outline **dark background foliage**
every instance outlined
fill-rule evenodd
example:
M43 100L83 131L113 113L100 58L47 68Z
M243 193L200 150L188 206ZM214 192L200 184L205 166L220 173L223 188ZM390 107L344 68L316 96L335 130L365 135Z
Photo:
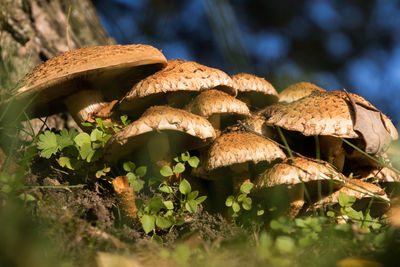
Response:
M305 80L315 83L328 90L339 90L344 88L362 95L388 115L399 125L400 121L400 26L400 0L349 0L334 1L330 0L300 1L290 0L271 1L257 0L184 0L93 0L107 31L121 44L136 43L147 43L162 49L167 58L179 58L197 61L208 66L220 68L230 74L241 72L249 72L266 78L280 91L292 83Z

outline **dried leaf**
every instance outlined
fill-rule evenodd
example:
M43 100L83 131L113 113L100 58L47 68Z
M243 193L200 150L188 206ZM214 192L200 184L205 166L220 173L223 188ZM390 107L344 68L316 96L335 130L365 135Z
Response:
M365 152L372 155L380 154L384 152L389 146L392 140L391 136L386 128L383 120L382 113L378 110L367 107L361 103L357 102L345 91L349 99L354 110L355 114L354 130L360 133L366 143Z

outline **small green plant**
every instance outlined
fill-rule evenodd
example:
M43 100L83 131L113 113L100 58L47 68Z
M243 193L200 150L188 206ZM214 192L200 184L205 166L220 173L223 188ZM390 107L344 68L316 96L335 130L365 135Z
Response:
M129 123L126 116L121 116L122 126L111 122L105 121L97 117L95 123L86 122L81 124L84 126L93 128L92 129L91 133L79 133L74 129L64 129L57 133L52 132L48 130L38 136L37 148L40 150L40 155L47 159L54 157L60 166L72 170L78 170L82 169L86 171L88 170L96 172L96 177L99 178L106 175L110 171L109 167L105 166L102 156L104 147L106 143L113 134L119 131Z
M152 239L160 240L156 233L156 229L170 229L173 227L182 225L186 222L189 215L198 212L198 208L201 203L206 200L207 196L199 196L199 190L192 191L192 188L188 180L182 178L182 174L186 169L185 165L188 164L192 167L197 167L199 163L199 159L195 156L191 156L187 151L174 159L176 163L172 168L169 166L163 166L160 171L161 176L165 178L158 186L159 195L155 195L145 202L140 199L136 199L136 204L139 210L138 215L141 219L142 223L142 227L146 234L153 233ZM176 178L177 182L171 184L167 182L172 177Z
M143 187L144 182L141 178L145 176L147 172L147 167L145 166L141 166L136 168L136 166L133 162L129 161L123 163L123 168L127 173L126 175L128 178L130 186L133 187L134 191L139 192Z
M350 196L341 192L339 195L339 202L340 208L337 212L332 210L327 212L327 216L333 218L337 218L344 219L345 221L354 223L358 225L358 227L367 231L370 231L371 229L376 230L380 229L383 226L381 218L373 218L370 214L370 208L375 198L372 198L366 211L363 214L363 211L358 211L353 208L353 206L357 199L353 196Z

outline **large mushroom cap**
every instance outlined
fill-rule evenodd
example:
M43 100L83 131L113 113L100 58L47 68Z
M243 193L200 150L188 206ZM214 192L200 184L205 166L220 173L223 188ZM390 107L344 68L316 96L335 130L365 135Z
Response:
M247 96L250 98L250 105L256 108L262 108L268 105L277 101L278 99L278 94L274 87L267 81L263 78L250 74L245 73L241 73L232 76L233 83L234 87L238 92L238 98L240 99Z
M313 83L305 82L300 82L291 85L279 93L279 102L284 102L289 103L310 95L313 91L326 91Z
M137 120L130 124L110 138L105 147L104 154L106 161L113 162L126 155L130 154L137 148L146 144L144 144L151 134L156 134L160 132L165 132L178 134L181 133L180 140L175 142L171 148L178 150L185 150L197 148L206 145L217 136L211 124L204 118L186 111L164 106L155 106L150 108Z
M263 112L267 119L267 124L278 126L291 131L297 131L307 136L318 135L327 135L336 137L351 138L358 138L362 136L354 130L354 118L355 114L348 98L344 92L338 91L327 92L319 91L314 91L308 96L300 99L291 103L276 103L266 108ZM397 139L398 135L397 131L390 119L383 114L381 115L386 129L390 135L392 139ZM376 110L367 100L355 94L349 93L350 96L358 103L371 109Z
M291 159L287 159L281 163L275 164L272 168L268 169L256 178L255 184L257 188L270 187L283 184L291 185L310 182L310 181L323 180L335 180L337 183L344 182L344 176L336 171L331 165L323 161L318 161L318 162L299 157L295 157L293 162Z
M207 164L207 169L210 171L218 168L240 163L251 162L257 163L261 161L268 161L270 162L277 159L282 159L286 157L283 151L273 142L269 140L251 133L245 132L229 132L222 135L215 140L210 149Z
M193 99L193 100L184 108L190 112L207 118L214 114L236 114L245 117L250 116L250 111L245 103L221 91L215 90L208 90L203 92Z
M149 106L156 103L157 101L161 101L166 93L178 92L182 94L185 92L198 92L209 89L216 88L223 90L232 95L236 96L236 91L232 86L232 80L227 74L220 70L202 65L192 61L174 59L176 60L169 60L167 66L163 69L137 83L120 102L120 110L129 111L139 108L136 106Z
M63 98L84 87L88 88L110 90L116 98L118 92L125 91L137 81L151 73L159 69L166 64L166 59L160 51L152 46L138 44L140 45L119 45L97 46L82 48L63 53L34 68L31 72L27 74L22 83L15 96L15 100L19 103L26 103L33 98L35 98L29 106L33 116L45 116L60 110L64 106L61 102Z

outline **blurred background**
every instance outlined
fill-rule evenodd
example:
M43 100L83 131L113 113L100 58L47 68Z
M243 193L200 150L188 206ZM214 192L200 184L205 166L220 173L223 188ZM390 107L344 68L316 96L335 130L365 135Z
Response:
M339 90L343 88L360 94L393 119L396 125L400 125L400 0L362 0L341 1L325 0L303 1L288 0L272 1L256 0L250 1L238 0L93 0L103 25L119 44L140 43L150 44L162 50L168 59L175 58L193 60L208 66L219 68L230 74L242 72L252 73L268 79L279 92L292 83L302 81L310 81L328 90Z

